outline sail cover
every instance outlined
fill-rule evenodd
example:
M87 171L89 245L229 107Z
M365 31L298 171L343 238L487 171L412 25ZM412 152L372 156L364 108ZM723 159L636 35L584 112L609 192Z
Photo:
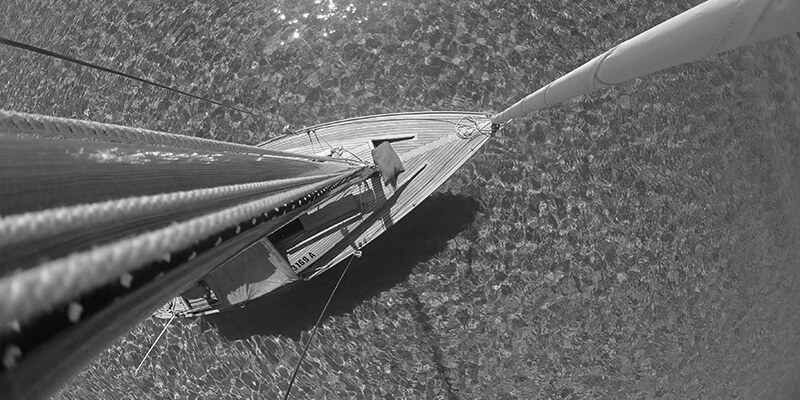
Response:
M224 306L236 305L262 296L280 287L299 279L279 252L267 239L263 239L235 257L205 277L205 281L214 291Z
M492 123L502 124L531 112L557 104L597 89L620 83L667 68L761 41L800 31L800 0L709 0L638 35L620 44L521 100L494 117Z

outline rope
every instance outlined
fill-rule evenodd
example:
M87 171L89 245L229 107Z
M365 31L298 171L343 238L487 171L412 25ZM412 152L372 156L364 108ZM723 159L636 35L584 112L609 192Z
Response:
M315 148L313 139L311 135L311 132L313 131L307 131L306 133L310 143L311 147L312 153L316 153L316 149Z
M323 143L323 140L331 152L331 158L336 154L340 155L344 152L348 153L362 164L369 164L361 158L356 154L346 148L342 146L338 148L333 147L324 137L321 138L315 130L308 130L307 134L310 140L312 148L312 151L314 151L314 144L311 136L312 132L315 138L316 137L317 141L322 148L324 148Z
M303 361L307 354L308 349L314 338L321 322L333 297L349 268L354 258L360 257L360 252L356 252L351 256L349 261L339 278L320 314L315 324L310 337L304 346L303 351L294 371L286 391L282 400L287 400L293 387L295 381L298 373Z
M196 99L214 104L229 109L241 112L249 115L261 117L261 115L255 113L247 110L220 102L177 89L149 80L132 75L71 57L44 49L28 44L1 37L0 38L0 43L7 45L58 59L101 71L109 73L161 88Z
M10 111L0 110L0 130L4 133L18 133L50 136L80 140L99 140L107 142L140 145L157 145L179 147L207 151L223 151L247 154L282 156L288 158L310 159L310 157L264 149L259 147L175 134L111 124L47 116Z
M227 228L248 221L255 216L267 213L291 200L307 196L327 185L339 185L362 170L356 170L343 176L329 178L315 185L308 185L242 204L226 208L216 212L107 244L51 261L20 271L0 280L0 326L31 317L41 310L52 308L96 287L119 278L124 274L136 270L147 263L168 257L173 253L191 246L195 243Z
M322 141L326 142L325 143L331 151L335 151L335 149L328 141L323 138L320 137L316 131L317 130L313 130L309 132L313 132L314 136L318 139L317 140L321 147L322 145Z
M359 161L366 164L366 161L362 160L358 155L349 150L345 148L342 148L342 150L346 152L352 156Z
M318 176L275 180L176 192L149 196L133 197L83 205L57 208L9 216L0 219L0 246L11 245L48 236L54 236L93 225L110 224L128 218L164 212L175 209L185 209L194 204L223 199L233 199L265 191L271 188L313 183L339 175L330 174Z
M491 130L485 130L488 126L489 128L491 124L481 127L475 119L471 116L465 116L460 118L457 122L454 127L455 134L462 139L470 139L480 134L486 135L490 135L492 133Z
M162 336L175 318L175 314L174 313L162 330L148 350L143 358L135 370L134 375L137 374L140 369Z

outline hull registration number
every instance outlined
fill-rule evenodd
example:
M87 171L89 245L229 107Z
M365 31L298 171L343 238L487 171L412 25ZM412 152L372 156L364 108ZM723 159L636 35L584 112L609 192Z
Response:
M300 257L292 263L291 267L294 272L296 272L309 266L316 257L314 253L309 251L306 255Z

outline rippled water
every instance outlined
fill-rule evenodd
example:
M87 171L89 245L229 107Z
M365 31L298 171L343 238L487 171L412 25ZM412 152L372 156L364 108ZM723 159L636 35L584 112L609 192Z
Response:
M800 179L798 39L793 37L731 53L588 96L514 123L495 138L432 197L366 250L349 271L303 367L292 398L442 398L446 399L619 398L797 398L800 394L800 332L798 263ZM298 126L368 114L429 109L497 111L623 39L691 6L694 2L644 4L640 2L402 1L173 1L55 2L18 0L0 4L0 34L256 111L260 116L245 115L157 89L7 48L0 48L0 108L109 122L255 144L289 124ZM341 267L294 291L215 318L174 322L138 375L132 372L164 324L148 319L85 369L56 398L273 398L282 393L320 309L341 272Z

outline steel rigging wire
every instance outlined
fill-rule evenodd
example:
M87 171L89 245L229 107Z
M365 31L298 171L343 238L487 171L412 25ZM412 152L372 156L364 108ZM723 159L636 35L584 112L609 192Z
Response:
M234 106L201 96L184 91L162 84L146 79L88 62L66 55L58 53L28 44L2 37L0 37L0 44L2 44L58 59L101 71L124 77L133 80L151 85L196 99L207 102L232 110L258 117L262 117L262 115Z

